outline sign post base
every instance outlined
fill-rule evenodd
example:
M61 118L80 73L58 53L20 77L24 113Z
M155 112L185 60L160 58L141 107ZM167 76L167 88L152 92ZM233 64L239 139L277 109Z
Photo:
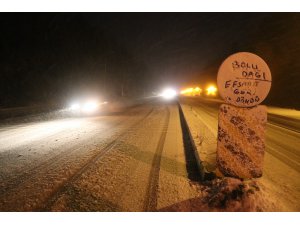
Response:
M218 140L217 147L217 169L225 176L240 178L254 178L261 177L263 172L263 164L265 145L265 129L267 121L267 106L260 105L250 108L241 108L226 104L221 104L219 111Z

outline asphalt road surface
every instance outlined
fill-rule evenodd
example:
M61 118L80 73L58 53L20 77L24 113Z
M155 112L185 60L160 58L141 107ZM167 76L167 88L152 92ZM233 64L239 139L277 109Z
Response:
M281 109L278 109L274 111L270 110L268 113L268 120L266 132L266 150L263 177L259 180L264 188L266 188L274 200L274 204L280 205L282 211L300 211L300 129L300 118L284 116L280 113ZM223 102L219 100L199 97L185 97L181 98L181 103L191 106L194 111L203 119L215 134L217 137L218 119L218 113L219 107Z
M130 108L117 114L82 118L71 118L29 123L8 124L0 126L0 211L158 211L184 200L192 198L198 195L197 184L189 178L190 171L187 170L177 103L156 100ZM190 211L186 208L181 210Z

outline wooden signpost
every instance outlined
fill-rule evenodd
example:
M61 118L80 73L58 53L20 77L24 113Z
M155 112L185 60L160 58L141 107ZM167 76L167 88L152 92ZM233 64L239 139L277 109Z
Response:
M229 56L221 65L218 72L217 82L220 94L226 103L221 105L219 111L218 139L217 150L217 168L223 175L240 178L252 178L262 176L265 144L265 129L267 121L267 110L266 106L259 105L267 96L271 87L271 72L266 63L258 56L254 54L246 52L241 52Z

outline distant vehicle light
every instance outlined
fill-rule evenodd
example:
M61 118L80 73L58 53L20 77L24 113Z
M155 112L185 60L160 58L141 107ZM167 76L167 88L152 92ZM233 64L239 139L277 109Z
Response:
M92 113L96 111L99 105L98 104L96 101L89 101L85 103L82 108L82 111L86 113Z
M209 96L212 95L210 96L215 96L217 91L217 89L214 85L210 85L206 90L206 94Z
M202 92L202 89L200 87L196 87L194 88L187 88L183 90L179 93L181 93L181 95L188 96L200 96Z
M191 95L192 91L193 93L193 88L188 88L181 91L182 96L183 95Z
M167 89L163 91L161 95L164 99L168 99L166 100L172 99L176 97L177 93L175 90L171 89Z
M70 110L75 111L76 111L80 109L80 104L78 103L73 103L72 105L71 103Z

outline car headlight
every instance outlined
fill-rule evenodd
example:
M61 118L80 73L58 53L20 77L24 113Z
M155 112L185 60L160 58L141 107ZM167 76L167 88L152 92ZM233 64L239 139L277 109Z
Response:
M78 103L73 103L72 105L71 103L70 110L75 111L80 110L80 104Z
M175 90L171 89L168 89L164 90L161 94L162 97L166 99L172 99L176 97L177 93Z
M82 111L87 113L91 113L96 111L99 105L98 104L96 101L89 101L85 103L82 108Z

